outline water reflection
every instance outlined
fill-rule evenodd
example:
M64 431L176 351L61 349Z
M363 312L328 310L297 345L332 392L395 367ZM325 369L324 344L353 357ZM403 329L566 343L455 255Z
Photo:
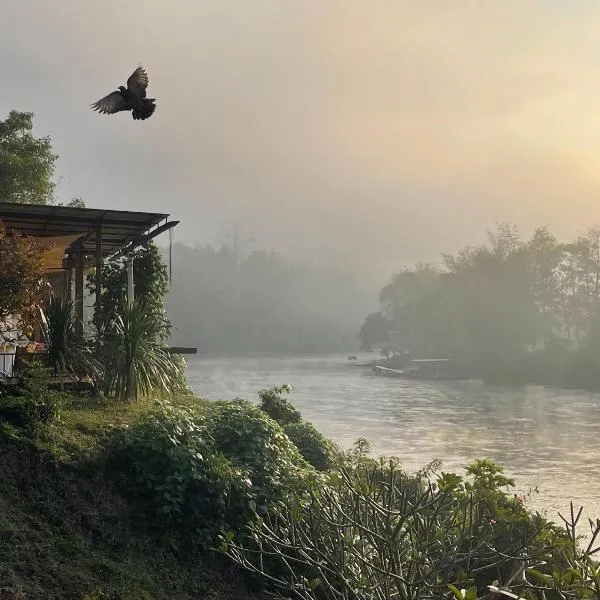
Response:
M600 486L595 471L595 460L600 451L600 395L579 391L565 391L534 386L512 387L489 386L478 382L419 382L381 377L360 368L343 366L346 357L280 359L274 358L205 360L193 357L188 360L188 381L198 395L215 399L248 398L254 400L259 389L285 383L293 386L292 401L320 430L347 448L359 437L366 437L371 441L374 452L398 456L408 470L415 470L436 457L444 460L444 470L459 470L473 459L487 457L503 465L509 475L515 477L521 492L537 486L542 494L534 498L534 505L551 516L567 508L570 500L585 505L585 514L600 517Z

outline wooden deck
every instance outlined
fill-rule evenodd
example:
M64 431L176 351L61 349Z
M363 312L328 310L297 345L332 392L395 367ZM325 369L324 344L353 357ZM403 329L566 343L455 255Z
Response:
M197 348L195 347L184 347L174 346L168 348L168 352L172 354L183 354L188 355L193 354L197 354Z

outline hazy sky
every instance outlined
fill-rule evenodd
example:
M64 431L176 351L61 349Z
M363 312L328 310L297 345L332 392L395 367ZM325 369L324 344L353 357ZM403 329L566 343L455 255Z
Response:
M394 267L480 240L484 229L496 221L513 221L527 232L537 224L546 224L565 237L600 221L600 3L595 0L414 1L374 0L126 0L20 0L4 4L0 24L0 119L12 108L36 112L37 133L51 135L59 155L60 197L83 196L88 206L163 211L182 221L175 238L188 243L213 241L216 230L233 221L266 245L284 252L336 261L353 254ZM159 106L151 120L135 123L129 115L101 116L91 111L88 105L121 84L140 62L148 69L151 95Z

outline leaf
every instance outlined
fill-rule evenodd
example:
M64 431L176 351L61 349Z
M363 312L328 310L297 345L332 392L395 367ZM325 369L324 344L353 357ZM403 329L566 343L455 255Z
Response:
M542 573L536 570L531 568L527 568L526 573L530 575L542 583L550 587L553 585L553 580L551 576Z

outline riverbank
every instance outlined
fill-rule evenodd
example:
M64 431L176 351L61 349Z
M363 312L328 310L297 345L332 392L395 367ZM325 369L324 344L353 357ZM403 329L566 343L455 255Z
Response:
M487 457L504 466L508 474L515 478L520 492L525 493L532 487L541 491L531 499L533 507L556 519L558 511L568 510L570 499L582 504L591 519L600 514L600 488L595 485L589 466L600 452L600 395L583 391L520 385L487 385L480 381L421 381L377 376L369 369L346 367L348 354L293 359L203 359L191 356L187 361L187 379L196 395L225 400L239 397L252 399L265 387L287 383L293 387L291 398L295 406L324 434L346 449L362 435L371 441L374 454L397 455L406 469L413 471L434 459L442 459L444 470L460 471L474 456ZM358 354L358 362L365 362L374 355Z
M525 547L534 565L547 556L547 548L559 545L582 570L583 559L561 530L527 510L525 497L513 495L514 484L492 460L475 460L455 474L444 474L435 467L412 476L394 459L380 461L370 457L364 442L357 443L352 452L343 453L322 436L285 398L288 386L261 391L259 406L244 401L208 402L192 397L128 404L50 395L0 399L0 478L0 598L10 600L50 598L57 600L225 600L259 600L258 582L287 591L306 584L335 588L344 579L360 600L366 576L377 579L382 591L389 582L384 570L355 571L350 558L363 550L382 553L378 560L386 561L392 548L397 554L394 564L410 564L415 553L423 556L422 569L412 574L415 588L446 594L449 585L474 586L480 591L497 579L508 581L522 560L516 552ZM382 512L366 518L356 494L374 494L366 502L382 503ZM403 545L389 532L402 526L412 532ZM356 520L356 535L347 536L347 525L329 526L349 518ZM231 566L235 562L266 577L251 578ZM315 571L326 567L327 574L338 573L341 579L314 579ZM272 507L277 507L278 527L265 530ZM292 527L298 529L298 548L286 537ZM463 556L464 532L469 531L471 552ZM297 569L286 571L289 560L299 559L296 550L302 555ZM450 571L443 558L449 556L459 557ZM323 553L332 542L341 554ZM441 546L431 553L431 540L436 538ZM560 560L543 569L563 569ZM257 555L256 542L267 544ZM322 597L317 589L310 599ZM388 494L390 481L396 491Z
M566 390L583 390L591 392L600 391L600 366L595 359L586 354L579 354L574 352L550 356L545 352L539 351L531 354L524 355L518 360L502 363L475 364L454 359L418 359L407 359L402 357L380 358L367 361L348 360L345 365L373 370L379 374L392 377L401 377L424 381L440 380L445 381L456 381L479 380L487 384L512 386L519 385L537 385Z
M89 399L71 400L64 408L60 421L38 440L32 440L0 426L0 579L0 599L5 600L39 600L47 597L56 600L195 600L256 600L260 597L248 590L244 577L225 559L211 552L202 552L178 547L174 540L151 529L97 460L103 440L116 426L132 424L156 408L150 401L136 404L104 404ZM177 404L184 405L190 400L178 399Z

